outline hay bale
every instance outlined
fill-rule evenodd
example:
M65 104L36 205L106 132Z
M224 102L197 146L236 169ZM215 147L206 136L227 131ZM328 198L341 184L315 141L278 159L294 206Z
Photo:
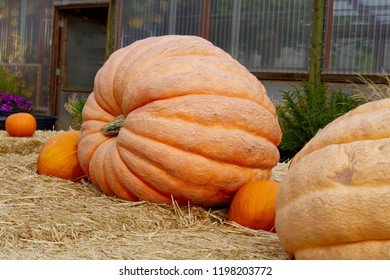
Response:
M37 131L32 138L11 138L4 131L0 131L1 148L0 153L0 231L0 259L185 259L290 259L291 255L283 250L276 235L268 232L251 230L227 221L227 208L207 210L197 206L179 207L175 205L162 205L145 202L130 202L104 195L88 182L77 183L52 177L36 174L36 162L40 148L45 141L58 132L48 131ZM273 177L280 180L287 165L282 162L275 170Z
M32 137L10 137L6 131L0 130L0 137L1 141L0 150L0 155L14 153L19 154L26 155L38 152L43 143L50 137L55 135L59 131L43 131L37 130Z

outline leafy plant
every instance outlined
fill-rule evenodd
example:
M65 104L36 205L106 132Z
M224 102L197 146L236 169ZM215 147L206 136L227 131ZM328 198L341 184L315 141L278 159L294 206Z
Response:
M64 105L65 110L69 113L71 118L72 124L72 128L76 130L80 129L82 122L82 111L86 101L86 98L77 98L76 93L68 98L68 100Z
M4 67L0 67L0 91L8 93L13 95L17 95L23 93L26 87L26 84L24 80L16 75L11 73Z
M281 158L285 160L292 157L321 129L333 120L351 110L364 102L361 98L352 98L352 96L339 90L330 89L328 85L323 83L316 85L309 82L303 82L300 87L294 87L294 90L282 91L282 101L275 104L279 119L280 124L283 134L282 142L279 147L281 152Z

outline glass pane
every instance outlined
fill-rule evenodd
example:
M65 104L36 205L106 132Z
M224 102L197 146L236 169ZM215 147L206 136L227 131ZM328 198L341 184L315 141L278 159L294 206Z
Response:
M217 0L212 2L211 29L211 41L224 49L246 66L252 71L289 72L307 72L308 68L311 36L311 29L313 13L313 1L309 0L249 0L245 1L235 0Z
M168 4L164 1L152 1L137 0L133 1L122 1L120 9L122 14L121 15L122 22L118 23L120 24L121 38L120 47L126 46L137 40L152 36L163 35L167 33L167 16L169 11Z
M181 0L177 1L173 1L177 3L176 9L176 13L175 34L198 35L200 34L200 28L201 6L201 1Z
M137 40L152 36L158 36L170 34L176 34L199 35L200 11L201 1L187 0L175 0L153 1L135 0L133 1L121 1L120 6L122 22L119 23L120 33L120 47L126 46Z
M330 28L326 31L330 33L331 39L328 57L328 61L325 60L324 71L332 73L342 73L351 74L355 73L366 74L379 74L383 71L390 72L390 0L359 0L355 1L333 0L329 0L330 7L333 5L332 13L329 19Z
M73 16L68 16L67 21L66 63L66 78L65 87L78 88L83 88L92 89L96 73L105 62L106 32L107 10L103 8L99 9L90 9L91 13L89 15Z
M0 65L4 66L9 72L18 77L22 90L18 93L34 101L34 109L44 111L47 109L48 101L48 84L50 53L50 44L52 23L51 16L52 1L46 0L16 0L12 1L0 1Z

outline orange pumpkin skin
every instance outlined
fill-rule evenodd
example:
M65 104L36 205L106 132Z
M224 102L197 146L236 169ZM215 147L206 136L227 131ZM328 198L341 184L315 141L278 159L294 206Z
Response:
M77 155L77 145L80 133L77 131L69 131L58 134L47 140L43 146L38 157L37 165L37 169L38 174L51 176L74 181L78 181L85 176L84 172L81 167Z
M277 235L283 247L298 259L390 259L390 98L361 105L328 124L311 139L292 160L287 173L281 184L276 200L276 216L275 220Z
M96 75L94 88L83 109L83 121L78 151L81 166L95 186L107 194L130 200L140 199L158 203L172 203L172 197L179 202L196 204L207 207L229 204L238 189L253 179L269 179L272 169L279 160L278 146L282 137L274 106L261 83L251 73L228 54L208 41L196 36L167 35L159 37L151 37L136 42L113 53ZM125 119L118 135L107 136L100 129L119 115L124 115Z
M246 227L257 230L262 230L275 232L275 205L276 195L280 185L280 183L272 180L254 180L245 185L241 188L238 191L235 195L229 208L228 219Z
M36 118L35 120L34 116L28 113L20 112L22 113L16 113L11 115L6 118L5 123L5 127L8 134L13 137L30 137L35 133L37 125Z

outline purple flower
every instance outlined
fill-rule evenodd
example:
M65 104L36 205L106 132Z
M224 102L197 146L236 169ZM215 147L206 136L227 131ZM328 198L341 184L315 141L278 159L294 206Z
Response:
M26 102L24 108L25 110L29 110L32 109L33 104L31 103L33 102Z
M0 107L0 111L7 112L11 112L13 108L11 107L13 106L7 103L4 104L1 104Z
M12 99L12 95L4 93L2 93L1 96L2 103L4 103L8 102Z
M22 98L19 96L12 96L12 97L11 101L12 99L17 105L21 103L22 102Z
M33 106L32 102L27 100L26 98L20 96L16 96L2 92L0 92L0 111L11 112L28 112L32 110L32 106Z

